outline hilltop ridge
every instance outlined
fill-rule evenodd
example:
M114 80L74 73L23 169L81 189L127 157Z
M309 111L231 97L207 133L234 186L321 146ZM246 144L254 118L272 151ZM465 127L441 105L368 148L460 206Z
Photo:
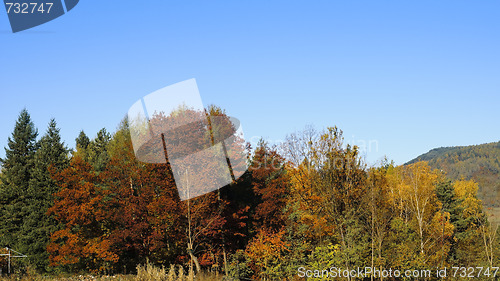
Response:
M479 184L479 189L478 196L486 207L500 207L500 142L493 142L484 144L465 146L443 147L433 149L428 152L423 154L405 164L411 164L420 161L427 161L432 168L443 170L451 180L458 180L462 178L468 179L472 179Z

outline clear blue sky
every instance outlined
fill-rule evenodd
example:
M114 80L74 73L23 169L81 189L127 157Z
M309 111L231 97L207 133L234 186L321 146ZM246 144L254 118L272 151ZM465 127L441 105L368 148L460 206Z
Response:
M343 130L347 141L356 144L373 143L367 154L367 162L374 162L386 155L398 163L403 163L435 147L476 144L500 140L500 1L326 1L322 0L308 1L103 1L81 0L79 5L67 14L53 21L27 31L12 34L5 11L0 13L0 118L0 156L4 156L4 149L19 112L26 106L42 134L51 118L56 118L65 141L72 148L79 131L83 129L93 137L102 126L113 132L132 104L141 97L165 86L191 78L196 78L204 103L219 105L241 120L247 140L261 136L273 142L283 139L287 134L312 124L318 128L336 125Z

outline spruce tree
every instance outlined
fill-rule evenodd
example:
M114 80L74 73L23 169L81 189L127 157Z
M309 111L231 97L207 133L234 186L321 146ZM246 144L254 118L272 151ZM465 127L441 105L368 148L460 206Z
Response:
M438 199L442 205L442 211L450 213L450 220L452 223L458 220L461 212L460 207L460 199L456 198L454 189L451 181L447 180L438 183L436 187L436 195Z
M92 140L88 146L89 161L97 172L100 172L104 170L109 161L108 146L111 139L111 135L107 132L105 128L102 128L98 133L96 138Z
M76 143L76 148L77 150L82 149L86 150L88 147L90 143L90 140L83 130L81 132L80 130L79 136L75 139Z
M456 262L457 258L456 248L457 240L452 238L462 231L463 225L462 227L463 222L460 217L461 211L460 204L460 200L456 198L454 189L451 181L446 180L438 183L435 190L437 198L441 203L441 212L445 213L446 212L450 214L450 222L455 226L453 237L447 239L451 245L452 245L448 254L447 261L450 262Z
M477 256L477 251L481 244L478 238L477 226L485 222L485 218L482 212L477 215L464 215L463 199L457 197L453 185L451 181L447 180L437 184L436 189L436 193L437 197L442 204L442 212L446 212L450 214L450 222L454 227L453 237L449 237L450 249L447 259L449 263L457 265L466 264L472 257Z
M28 256L31 263L35 265L38 270L43 271L47 271L49 257L46 248L50 240L50 235L58 229L58 223L53 217L46 215L47 211L53 204L53 194L59 191L58 187L52 178L49 169L64 169L68 164L68 149L61 140L60 131L57 127L56 121L52 119L49 124L46 134L40 139L40 146L34 157L34 164L31 178L27 194L27 203L25 206L25 212L27 215L24 220L20 238L22 245L22 249Z
M33 172L34 158L38 145L36 140L38 133L27 110L25 109L21 111L16 124L12 136L8 138L8 148L5 147L6 157L0 160L2 167L0 191L0 247L9 247L15 250L20 250L21 246L19 237L23 222L23 220L26 216L26 197L29 186L29 182Z
M74 156L79 157L85 161L89 161L88 160L89 157L88 148L90 144L90 140L83 130L79 132L79 136L75 139L76 143L76 150L72 152Z

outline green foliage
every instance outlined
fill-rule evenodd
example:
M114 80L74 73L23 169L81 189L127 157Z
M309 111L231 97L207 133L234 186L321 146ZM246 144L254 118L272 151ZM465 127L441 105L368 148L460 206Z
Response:
M344 264L344 260L342 256L341 245L339 244L334 244L330 242L324 245L317 246L308 258L307 266L313 270L318 270L320 271L324 269L329 269L333 267L338 267Z
M83 130L81 131L80 131L79 135L76 139L76 146L77 150L82 149L87 149L90 143L90 140Z
M254 273L250 266L251 264L246 255L244 251L238 249L234 254L230 255L228 266L228 276L232 278L237 278L235 279L240 280L243 278L249 279Z
M421 256L418 255L418 235L414 229L401 217L395 217L391 222L391 233L387 238L388 245L384 250L384 257L388 258L387 264L393 266L394 269L406 269L413 268L423 263L421 260Z
M81 130L77 138L75 139L76 145L76 151L73 152L73 155L76 156L78 155L81 159L88 160L88 148L90 144L90 140L83 130Z
M450 221L454 226L454 236L461 235L463 231L465 231L467 224L462 218L461 214L463 210L460 205L460 199L456 197L454 188L451 181L447 180L438 183L435 191L437 197L441 204L441 212L445 212L450 214ZM451 249L447 257L447 261L452 262L456 262L458 258L457 256L456 249L457 239L448 239L448 242L452 244Z
M53 217L46 215L47 211L53 204L53 196L59 189L55 182L51 179L49 169L64 169L68 164L68 149L61 140L58 128L54 119L52 119L49 124L46 134L40 140L40 146L34 156L34 165L26 197L27 201L23 209L26 216L23 220L21 232L19 235L22 247L18 249L28 256L31 263L40 271L49 271L48 262L49 256L46 250L49 240L50 234L58 229L58 223Z
M111 135L107 132L105 128L102 128L97 134L96 138L91 141L88 146L88 152L89 162L91 163L95 170L99 172L104 170L110 159L107 149L107 147L111 139Z
M6 157L0 160L2 164L2 168L0 192L0 245L4 247L7 246L14 249L19 249L23 248L20 239L20 235L23 225L23 219L28 215L26 207L29 199L28 196L29 183L32 176L35 163L35 153L39 145L36 140L38 133L26 109L20 113L12 135L8 140L8 148L5 148L6 153Z

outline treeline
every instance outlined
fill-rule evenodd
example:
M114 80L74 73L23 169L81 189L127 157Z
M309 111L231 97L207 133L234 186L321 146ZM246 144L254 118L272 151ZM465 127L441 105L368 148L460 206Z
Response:
M359 155L358 147L343 144L342 131L335 127L319 132L311 128L289 135L281 147L272 147L262 140L255 148L248 147L248 171L235 182L211 193L186 201L180 201L173 177L167 164L148 164L137 161L132 146L127 122L123 121L113 135L102 130L92 140L82 131L76 140L76 151L69 151L61 140L55 121L51 121L46 133L41 140L25 109L20 115L2 161L0 189L0 247L10 247L29 256L25 261L43 272L65 271L70 272L133 273L138 264L152 263L158 265L178 264L204 271L217 271L232 277L268 280L296 279L299 267L315 270L336 268L349 269L366 266L383 269L434 269L445 266L498 266L500 246L497 227L489 224L482 210L482 202L477 198L478 184L469 180L449 181L441 171L431 169L425 161L403 166L383 163L377 167L366 167ZM225 115L223 110L213 107L206 110L211 115Z
M479 198L483 200L484 205L490 207L500 207L500 142L489 143L469 146L451 147L443 147L434 149L420 156L409 162L410 164L420 161L427 161L432 168L445 171L450 179L457 180L464 178L473 180L479 184L479 190L478 194Z

